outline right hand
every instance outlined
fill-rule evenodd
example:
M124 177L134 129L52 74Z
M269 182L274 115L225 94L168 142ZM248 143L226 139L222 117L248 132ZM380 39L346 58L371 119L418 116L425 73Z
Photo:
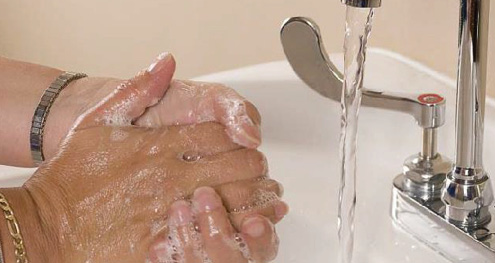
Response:
M25 211L19 206L16 211L23 218L33 220L22 225L38 225L45 237L29 236L26 242L26 247L37 247L45 253L50 262L145 262L151 243L167 230L166 216L173 201L191 196L198 187L211 186L218 192L229 210L253 206L242 213L230 213L234 229L241 229L245 218L258 214L270 219L275 224L287 213L287 206L279 200L282 190L277 181L258 179L266 177L267 169L264 156L256 150L244 148L233 142L221 124L206 123L189 126L174 126L150 129L131 126L101 126L97 117L103 112L112 118L134 119L143 112L135 109L152 103L149 97L144 96L144 102L137 98L125 106L127 116L122 116L122 103L133 91L124 88L79 119L78 124L71 132L63 144L62 149L56 157L41 166L32 178L16 193L32 200L34 207ZM184 161L184 155L193 161Z
M232 219L234 226L240 229L244 218L249 215L260 214L271 219L273 223L278 222L285 214L277 214L278 206L286 206L278 200L282 190L278 183L270 179L259 181L267 172L266 163L262 154L255 150L242 148L232 142L220 124L206 123L195 126L173 127L162 129L147 129L131 127L99 127L76 129L63 147L63 151L50 162L42 166L24 186L36 205L36 209L41 222L59 248L59 259L54 259L49 262L117 262L144 262L149 247L154 239L168 229L166 219L170 205L176 200L189 198L197 187L214 186L231 210L252 205L254 209L241 213L234 213ZM182 160L184 153L200 156L200 160L189 162Z
M245 263L250 262L265 263L274 259L277 254L279 241L275 231L274 224L267 218L258 214L245 217L240 228L236 230L228 219L228 214L222 203L221 199L212 188L202 187L195 191L192 200L192 204L184 201L177 201L170 207L168 215L168 234L158 236L151 248L150 255L150 263L171 263L175 262L190 263L201 263L205 262L220 263Z

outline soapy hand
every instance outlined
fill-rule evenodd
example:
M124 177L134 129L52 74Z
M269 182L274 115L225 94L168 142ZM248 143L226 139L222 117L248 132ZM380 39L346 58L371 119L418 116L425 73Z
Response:
M166 94L158 104L148 109L136 122L137 125L147 127L157 127L178 124L190 124L211 121L219 122L225 126L227 133L233 141L243 146L250 148L255 148L259 146L261 142L261 132L260 130L261 118L257 110L253 104L246 100L233 90L221 84L173 80Z
M264 262L273 258L276 253L277 239L273 225L282 219L289 208L279 199L282 193L281 186L275 181L268 178L265 157L256 150L243 147L238 143L233 142L233 133L221 123L243 124L234 118L217 119L220 114L212 119L220 123L209 122L192 125L159 126L171 120L158 119L163 122L153 124L153 118L146 118L142 125L156 127L152 128L131 126L147 108L153 107L162 98L166 88L163 83L170 81L171 75L167 75L168 58L160 59L154 66L120 85L110 96L81 116L63 143L61 151L51 160L42 165L31 179L21 188L15 191L15 196L19 196L34 207L18 207L15 212L26 221L22 225L40 229L44 236L26 235L26 244L47 262L143 262L147 258L166 261L178 255L158 253L164 246L183 250L184 262L195 262L199 259L214 262L244 262L248 259ZM213 120L203 116L201 119L177 119L176 123ZM183 225L193 223L196 227L185 232ZM192 199L192 206L180 200ZM183 239L193 235L197 238L193 241ZM213 187L216 192L209 190L205 186ZM244 128L234 128L238 132ZM187 218L187 213L195 216ZM250 106L246 106L246 115Z
M131 127L91 126L83 119L80 126L71 132L60 153L48 163L42 166L24 187L36 205L36 215L26 214L22 218L39 219L45 238L58 249L50 252L52 257L48 262L144 262L152 242L160 236L174 234L174 229L170 227L171 221L176 222L178 217L169 208L174 201L193 197L193 205L197 210L199 231L208 257L215 258L206 235L211 232L231 237L234 228L245 229L250 217L260 215L277 223L287 212L286 205L279 200L282 191L277 182L266 178L267 168L263 155L256 150L243 148L232 142L220 124L206 123L193 126L177 126L154 129ZM208 222L208 211L219 211L219 203L209 203L194 190L204 186L214 186L223 200L229 200L227 205L232 213L215 214L215 220L222 218L222 223ZM270 239L263 242L264 247L277 247ZM266 235L274 236L274 230L267 227ZM229 216L233 225L226 230L222 229L229 225ZM223 245L229 249L230 242Z
M238 233L232 226L228 218L227 212L223 206L221 199L212 188L204 187L196 190L191 203L184 201L176 201L169 210L167 223L168 235L159 236L152 245L149 258L152 263L170 263L174 262L187 263L203 262L218 263L268 262L274 259L278 250L278 240L273 223L268 219L259 215L251 215L244 218Z
M175 70L175 60L169 53L163 53L147 68L138 73L134 78L125 81L117 79L92 77L85 78L72 82L60 95L52 107L45 129L45 136L44 153L47 160L55 155L61 142L75 122L78 117L120 89L125 88L134 90L135 96L120 105L122 114L126 111L126 103L139 95L153 99L149 104L137 107L133 113L134 118L125 120L109 119L105 112L95 112L92 118L100 120L99 125L137 125L143 127L159 127L171 125L181 125L208 122L217 122L224 125L227 133L233 141L245 147L254 149L261 144L261 135L260 128L261 118L256 108L232 89L220 84L171 80Z

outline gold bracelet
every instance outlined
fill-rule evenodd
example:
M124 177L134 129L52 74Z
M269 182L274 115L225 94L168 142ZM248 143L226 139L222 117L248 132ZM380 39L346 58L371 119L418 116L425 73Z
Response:
M13 211L4 195L0 193L0 208L3 210L5 219L7 220L7 224L10 234L13 239L13 243L15 248L16 263L28 263L28 259L24 245L23 237L22 237L19 225L16 219Z

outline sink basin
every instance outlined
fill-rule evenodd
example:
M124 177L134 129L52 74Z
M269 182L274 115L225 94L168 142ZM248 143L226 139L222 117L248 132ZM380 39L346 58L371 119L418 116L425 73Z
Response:
M270 175L285 185L285 200L291 205L291 212L278 228L281 244L279 256L275 262L283 263L298 262L335 262L337 257L337 207L339 176L339 159L340 105L322 97L308 88L298 79L287 62L281 61L213 74L197 78L199 80L227 83L257 105L263 117L263 144L261 149L267 156L270 166ZM357 198L356 223L355 230L356 234L354 262L382 263L387 262L407 262L438 263L449 262L440 255L393 224L390 213L392 181L400 172L405 158L421 150L421 131L409 115L362 107L359 126ZM429 92L440 93L447 98L447 122L439 132L439 152L453 158L454 148L454 128L455 82L450 79L400 55L379 49L369 49L364 84L369 89L406 92ZM32 173L33 169L23 169L0 166L1 187L20 185ZM488 98L486 114L485 134L493 134L495 127L495 103ZM485 160L487 172L494 171L495 141L485 140ZM343 54L335 54L329 57L342 69Z

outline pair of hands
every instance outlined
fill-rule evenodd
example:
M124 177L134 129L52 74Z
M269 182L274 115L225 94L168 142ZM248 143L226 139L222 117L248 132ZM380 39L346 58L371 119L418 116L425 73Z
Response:
M147 259L153 262L246 262L250 260L264 262L272 260L276 256L278 241L274 226L287 213L288 207L279 199L283 190L277 182L268 178L266 161L263 155L255 149L260 143L260 118L256 108L232 90L219 85L178 81L171 81L175 66L173 57L161 55L156 62L129 81L87 78L76 81L63 92L54 107L45 131L52 146L46 149L45 156L54 158L41 166L32 178L14 194L25 200L22 218L33 218L27 224L44 234L25 236L29 254L45 262L143 262ZM61 150L57 153L55 145L64 135L60 127L68 127L76 123L62 143ZM87 101L102 101L95 106ZM114 88L113 94L106 96Z

